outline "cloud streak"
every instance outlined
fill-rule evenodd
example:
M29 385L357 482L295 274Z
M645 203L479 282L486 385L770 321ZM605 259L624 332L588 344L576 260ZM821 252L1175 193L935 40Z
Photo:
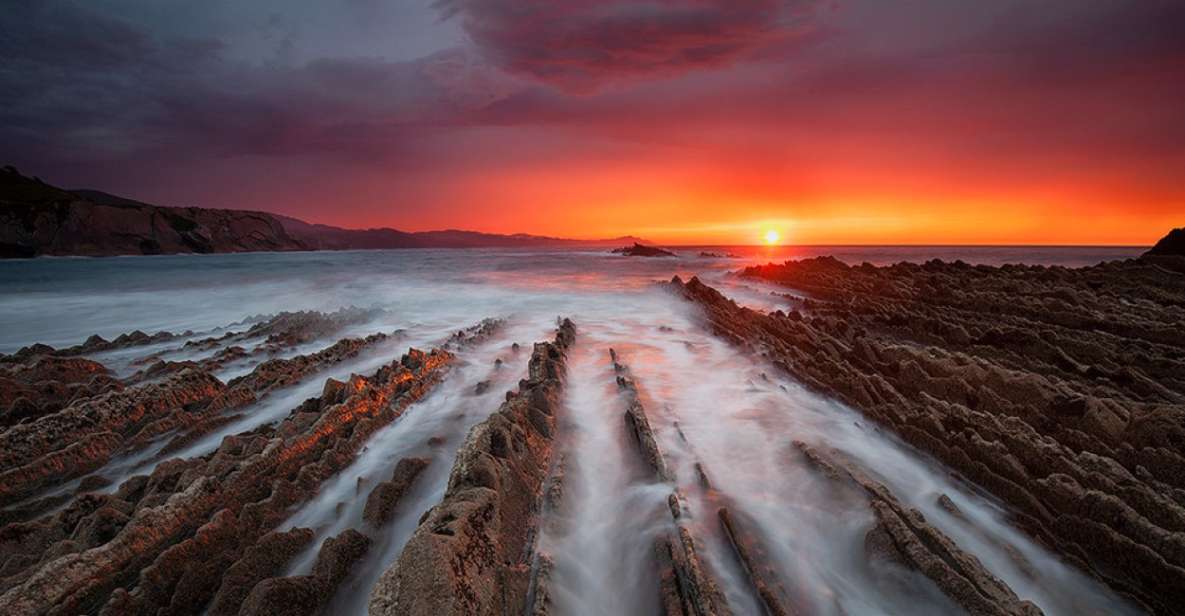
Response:
M817 3L812 0L665 0L645 2L626 0L553 2L546 0L441 0L435 4L446 18L462 19L466 31L481 51L505 69L569 91L586 92L613 82L672 76L703 69L724 67L802 35L810 28L809 18Z
M974 220L977 213L999 209L1015 220L991 238L1003 242L1069 213L1095 230L1074 241L1154 236L1185 200L1178 178L1185 173L1185 39L1174 35L1185 14L1179 2L1100 0L921 0L904 5L872 0L604 0L445 0L420 6L351 0L339 5L293 0L278 17L261 4L142 5L130 0L18 0L0 14L0 137L8 162L59 184L94 187L151 201L266 209L344 225L388 225L417 229L455 225L554 234L619 235L636 227L691 229L765 219L887 220L908 211L911 221ZM445 36L393 41L394 23L434 24ZM968 223L968 234L988 226Z

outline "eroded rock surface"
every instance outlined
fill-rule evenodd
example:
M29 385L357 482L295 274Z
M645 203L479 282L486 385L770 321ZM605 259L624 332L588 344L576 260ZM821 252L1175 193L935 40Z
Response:
M950 538L928 523L919 511L903 506L885 486L836 452L823 452L800 443L796 443L809 462L831 479L859 488L869 499L877 522L865 537L866 556L872 561L883 560L920 572L932 581L946 595L969 613L988 615L1038 616L1043 612L1031 603L1020 600L1008 586L985 569L975 557L962 551Z
M699 557L701 546L681 519L684 515L681 493L676 488L668 498L672 527L656 539L654 548L655 562L659 576L661 605L665 616L725 616L733 613L712 574ZM659 481L674 483L675 478L668 466L656 438L639 395L637 386L627 366L620 362L615 350L610 349L610 357L625 406L624 421L642 459Z
M1155 611L1174 614L1185 601L1185 334L1185 278L1157 260L1138 259L1078 269L1019 266L972 266L958 262L851 267L829 257L746 269L742 275L789 286L808 295L792 309L768 314L742 307L697 280L670 282L673 291L702 307L705 321L716 334L762 355L811 388L850 404L1008 503L1019 526L1116 589Z
M199 614L212 599L221 613L232 613L255 589L246 587L260 575L277 571L282 557L250 550L265 541L285 554L295 553L304 537L304 531L268 536L293 507L312 497L322 482L348 465L374 432L393 421L440 380L454 357L446 351L412 351L369 376L354 375L346 382L329 381L322 395L302 403L284 421L224 439L218 450L200 458L165 460L148 476L132 477L111 495L85 494L58 513L30 522L10 524L0 530L0 604L12 615L99 613L112 615L148 613ZM26 449L50 446L46 437L15 441ZM348 572L344 558L333 558L331 570ZM344 574L333 573L334 587Z
M534 542L544 482L552 463L556 420L566 367L566 353L577 333L571 321L563 320L553 341L535 344L528 366L528 377L488 419L474 427L458 452L442 502L427 512L397 561L385 572L370 594L370 614L409 616L426 615L520 614L526 611Z
M34 401L19 395L3 418L17 423L0 436L0 504L9 504L54 483L95 472L118 453L138 450L163 434L181 432L161 450L166 455L232 418L229 412L243 407L278 388L298 383L312 373L355 356L367 348L389 340L389 335L380 333L363 338L346 338L320 351L284 359L272 359L259 364L249 373L225 384L199 364L158 363L148 379L142 371L122 382L110 376L101 364L87 359L46 354L0 364L1 386L11 382L15 392L22 386L35 389Z
M404 458L398 462L390 480L379 484L372 490L367 499L363 513L363 519L375 528L380 527L389 521L396 507L405 494L409 491L417 478L429 464L431 460L424 458Z
M354 565L365 556L371 542L370 538L355 530L349 529L325 541L319 552L311 575L270 578L257 583L244 601L239 614L243 616L311 616L321 613L337 588L349 574Z
M14 360L0 363L0 428L36 419L60 410L74 401L96 396L102 393L122 389L123 385L100 363L80 357L61 357L50 355L30 355L23 361Z

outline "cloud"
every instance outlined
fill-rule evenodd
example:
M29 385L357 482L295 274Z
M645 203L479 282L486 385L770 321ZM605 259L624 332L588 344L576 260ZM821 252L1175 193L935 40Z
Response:
M487 56L506 70L573 92L591 91L612 82L677 75L698 69L723 67L800 36L809 29L809 17L818 3L812 0L577 0L562 2L547 0L438 0L436 4L444 17L462 20L466 33Z
M196 160L211 156L317 154L367 156L398 149L393 142L417 127L447 125L463 121L466 114L510 94L521 86L472 51L455 47L409 60L390 60L379 57L321 57L293 64L229 57L218 37L167 36L129 20L116 19L74 2L47 0L22 2L0 13L0 55L6 59L0 70L0 138L20 161L39 165L164 157Z

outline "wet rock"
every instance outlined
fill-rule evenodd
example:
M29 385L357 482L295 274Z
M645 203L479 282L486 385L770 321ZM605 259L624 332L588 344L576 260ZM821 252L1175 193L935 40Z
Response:
M259 364L248 374L232 380L227 384L231 387L248 388L259 397L272 390L299 382L311 373L356 356L365 349L386 341L391 337L387 334L379 333L360 338L349 338L343 339L320 351L285 359L272 359Z
M489 391L491 384L489 380L484 380L477 383L474 389L474 395L481 395Z
M321 612L343 580L348 576L354 564L364 557L370 545L370 539L357 531L350 529L325 541L319 552L311 575L273 578L264 580L255 585L245 600L239 613L244 616L312 616Z
M229 567L222 577L221 584L210 606L209 616L233 616L239 613L240 607L248 595L257 584L282 572L284 567L313 540L314 534L310 529L295 528L284 532L273 531L263 536L252 546L246 549L242 557Z
M32 354L22 360L12 359L0 363L0 428L35 419L59 411L72 402L96 396L109 390L123 388L118 380L111 376L102 364L88 359L41 354Z
M106 462L126 438L133 438L155 422L176 413L188 413L191 408L208 406L226 387L208 373L185 371L165 381L88 398L34 422L19 424L0 434L0 468L8 469L0 473L0 504L34 491L51 481L58 481L86 474Z
M81 480L76 490L77 493L93 492L110 485L111 481L108 479L99 475L89 475Z
M551 590L554 571L554 560L549 554L538 554L533 585L534 590L532 602L529 612L530 616L550 616L555 613L554 598Z
M1161 263L1140 259L1076 269L1023 266L992 267L940 262L850 267L830 257L748 268L741 275L789 286L811 295L799 319L744 309L698 280L672 280L669 289L700 306L707 326L720 337L764 357L811 389L842 400L1009 504L1018 514L1017 525L1122 593L1156 611L1185 602L1185 555L1173 538L1185 530L1185 500L1173 496L1185 491L1185 457L1181 453L1185 427L1185 331L1180 326L1185 298L1185 279Z
M575 327L564 319L553 341L535 344L528 366L528 376L491 417L473 428L458 452L443 500L426 514L397 561L385 572L370 594L370 614L411 615L525 613L542 486L552 462L555 416L560 407L566 352L575 338Z
M505 320L488 318L475 325L459 331L455 332L445 344L443 348L453 351L465 350L488 340L504 328Z
M331 336L350 326L363 324L380 316L381 311L364 309L353 307L347 307L331 313L312 311L282 312L252 326L241 336L245 339L264 338L264 342L258 350L269 351L295 346Z
M800 443L795 443L811 464L829 477L861 489L869 499L877 522L864 539L869 560L890 562L920 572L934 582L939 589L956 603L971 613L1036 616L1042 613L1035 605L1019 599L1005 583L991 574L975 557L962 551L943 533L928 523L919 511L904 507L888 489L836 452L824 453Z
M794 607L795 603L785 589L763 545L749 529L750 525L742 515L734 512L725 506L716 510L723 531L744 569L756 593L767 613L773 616L789 616L798 612Z
M332 587L339 585L349 574L354 564L365 555L370 545L370 539L356 530L349 529L334 537L326 540L319 553L314 565L312 575Z
M239 616L289 616L317 614L326 598L322 596L323 592L317 580L310 576L272 578L265 580L256 585L243 603Z
M108 528L87 520L117 522L117 517L70 508L41 523L45 530L24 534L22 541L52 542L56 534L76 527L95 530L77 531L74 542L58 541L59 551L20 568L18 581L0 595L0 602L13 614L100 612L107 614L175 612L204 605L220 593L223 575L243 558L243 554L289 515L292 508L311 497L319 485L351 462L370 435L393 421L438 382L453 359L444 351L428 353L413 350L404 359L386 365L368 377L352 376L348 395L331 400L309 399L281 422L225 439L216 451L203 458L175 459L159 464L150 477L129 480L113 495L105 495L95 503L106 503L131 517L110 539L94 547L77 543L104 539ZM326 556L327 571L340 572L346 559Z
M619 248L611 251L612 254L617 254L625 256L654 257L673 257L677 256L675 253L659 248L636 243L632 246Z
M656 478L662 481L673 481L674 477L668 468L656 440L648 419L640 401L635 383L629 378L622 376L617 376L617 383L626 400L625 420L628 431L633 437L646 464L654 471Z
M729 615L731 611L712 574L701 561L696 540L681 519L683 515L680 493L676 490L669 495L668 506L674 528L663 533L655 542L655 565L658 572L660 597L664 614L687 616ZM638 394L637 384L629 376L630 370L621 360L614 349L609 349L610 359L616 375L616 381L626 403L625 422L640 455L659 481L674 482L675 478L666 463Z
M680 525L672 532L666 533L655 542L655 562L659 575L659 591L664 613L691 616L725 616L733 614L717 583L700 558L697 544L687 527Z
M378 484L371 492L367 499L363 513L363 519L375 528L380 527L388 521L399 502L408 491L421 473L430 463L430 459L420 458L403 458L397 464L389 481Z

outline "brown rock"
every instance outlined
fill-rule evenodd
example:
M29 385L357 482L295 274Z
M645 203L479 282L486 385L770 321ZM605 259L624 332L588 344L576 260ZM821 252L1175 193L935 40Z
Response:
M222 577L221 583L208 612L210 616L233 616L238 613L243 602L255 586L265 579L273 577L282 572L287 563L312 541L314 534L310 529L296 528L288 531L280 532L274 531L262 536L256 544L248 548L240 559L233 564Z
M409 615L525 613L533 551L533 540L544 480L551 465L555 420L565 367L565 353L575 337L575 327L566 319L560 326L554 341L535 345L528 367L529 378L487 420L472 429L457 456L443 501L427 514L396 562L383 575L371 593L369 613Z
M1185 350L1185 332L1179 325L1185 300L1185 279L1159 262L1140 259L1076 269L1020 266L990 267L940 263L850 267L834 259L824 258L744 269L742 275L787 285L812 296L801 304L801 320L742 308L697 280L673 280L668 288L700 306L709 329L734 344L759 353L808 387L845 402L1008 503L1016 512L1019 526L1122 593L1157 611L1185 602L1185 556L1176 536L1185 530L1185 461L1179 441L1185 436Z
M378 528L387 522L401 499L407 492L423 470L428 466L431 460L423 458L403 458L397 464L389 481L381 483L374 488L367 499L363 513L363 519L372 526Z

